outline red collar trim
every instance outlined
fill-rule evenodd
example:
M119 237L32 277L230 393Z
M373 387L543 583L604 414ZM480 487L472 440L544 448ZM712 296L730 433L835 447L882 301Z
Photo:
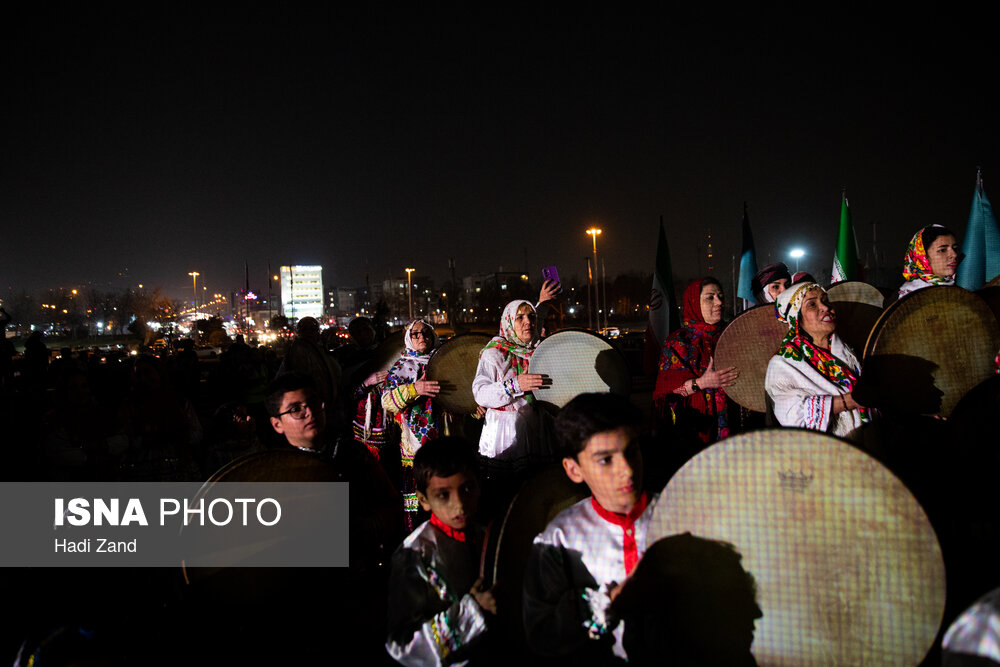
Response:
M460 542L466 542L467 538L466 531L453 528L441 521L436 515L432 513L430 521L431 524L446 534L447 536Z
M623 527L631 526L638 519L647 507L648 500L646 492L643 492L632 509L628 514L622 514L609 511L602 507L592 495L591 500L593 509L597 512L600 517L613 524Z

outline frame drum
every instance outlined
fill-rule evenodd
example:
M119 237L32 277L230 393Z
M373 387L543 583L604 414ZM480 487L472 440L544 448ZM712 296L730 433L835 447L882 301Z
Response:
M834 285L827 290L828 297L837 314L836 333L855 353L862 352L871 330L882 313L884 305L884 298L880 291L872 285L858 281L844 281Z
M740 373L734 385L725 389L726 395L744 408L761 413L766 411L766 394L764 384L768 362L775 353L781 341L788 331L788 327L776 318L774 304L767 304L746 310L729 323L717 341L714 359L715 368L737 367Z
M566 475L561 464L556 463L543 469L525 483L511 502L509 507L485 555L485 575L488 583L496 582L495 592L500 621L510 637L525 646L522 610L524 572L535 536L542 532L551 520L565 509L590 495L585 484L575 485Z
M543 340L533 352L529 366L529 372L550 376L552 383L532 392L536 400L561 408L579 394L594 392L608 392L626 395L630 394L631 376L625 356L602 337L584 330L562 330Z
M491 335L470 333L453 337L441 346L433 355L427 365L426 372L426 379L439 381L441 390L434 398L434 404L456 415L470 414L476 411L477 405L472 392L472 385L478 365L479 356L483 348L492 339Z
M911 292L887 308L873 328L865 348L861 377L857 389L860 403L874 407L893 407L923 414L938 414L947 418L958 402L969 390L989 378L993 371L993 361L1000 346L1000 327L988 305L974 293L954 286L936 286Z
M325 458L289 448L248 454L233 461L222 467L205 482L194 497L192 503L204 498L207 505L213 497L213 488L217 483L248 482L343 482L343 476L333 462ZM257 594L273 594L292 584L301 586L304 579L297 568L263 568L249 567L229 568L189 567L182 562L182 571L184 582L228 600L254 600Z
M736 436L709 447L685 464L668 483L653 509L648 545L661 538L687 532L699 537L731 543L742 556L742 565L757 581L757 602L764 616L757 621L752 652L760 666L918 665L933 644L943 617L945 598L945 569L938 539L924 511L902 482L874 459L838 438L806 429L760 430Z

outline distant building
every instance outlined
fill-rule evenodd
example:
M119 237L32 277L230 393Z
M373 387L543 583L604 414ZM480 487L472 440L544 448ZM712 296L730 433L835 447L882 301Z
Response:
M382 285L382 297L389 309L391 321L397 323L406 322L409 318L409 291L412 290L413 313L414 318L429 315L431 305L436 299L432 279L428 276L412 276L411 283L408 287L406 274L402 276L383 280Z
M297 320L308 316L320 319L324 314L324 302L322 276L322 267L318 265L297 265L293 266L281 266L280 271L280 285L282 314L291 320Z

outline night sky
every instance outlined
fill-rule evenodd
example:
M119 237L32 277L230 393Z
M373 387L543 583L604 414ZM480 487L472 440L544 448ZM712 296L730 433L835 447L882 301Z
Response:
M978 165L983 167L987 194L1000 193L1000 162L992 97L995 86L994 38L981 16L906 18L906 23L844 13L804 16L723 15L722 5L706 15L624 14L613 10L409 7L400 11L189 9L148 2L143 9L40 8L10 19L3 29L4 120L0 215L3 232L0 284L6 293L65 285L158 286L171 297L191 295L190 270L213 292L241 288L246 260L256 289L282 264L322 263L326 284L353 286L401 274L407 265L443 283L451 257L458 276L498 269L531 271L556 263L562 276L584 277L590 224L604 228L598 244L609 274L652 270L659 216L665 217L675 272L689 278L706 268L697 251L711 229L717 258L715 273L728 285L731 257L739 251L743 201L748 201L760 265L780 259L797 243L809 252L801 267L821 274L830 270L839 219L841 189L846 185L862 252L871 249L873 222L888 263L899 264L909 238L917 228L937 221L964 233Z

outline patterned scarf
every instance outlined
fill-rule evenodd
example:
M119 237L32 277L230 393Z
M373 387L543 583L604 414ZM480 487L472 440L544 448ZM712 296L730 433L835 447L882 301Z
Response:
M501 317L499 335L493 338L483 349L480 354L487 349L495 348L503 355L504 361L510 363L516 375L527 373L531 356L537 344L536 331L532 330L532 340L526 344L522 342L515 332L514 325L518 310L523 303L530 307L532 312L535 312L534 306L528 301L522 300L516 300L507 304Z
M856 374L850 366L840 360L828 349L824 349L816 345L808 334L802 330L800 317L802 304L808 292L819 289L824 295L827 291L817 284L808 282L795 285L781 294L775 304L776 315L778 319L789 326L789 330L778 347L776 355L796 361L804 361L845 393L852 391L858 379ZM859 408L863 421L868 421L868 409Z
M661 370L687 370L700 376L704 373L713 354L716 343L725 326L723 321L713 325L707 323L703 318L700 299L702 287L700 279L691 282L685 290L683 299L682 320L682 331L686 335L678 336L679 331L672 334L665 340L664 354L661 358Z
M904 258L903 276L906 281L918 279L933 285L954 285L955 276L941 277L933 274L922 238L924 231L932 227L943 227L936 224L920 229L912 238L908 246L907 252Z
M386 379L386 388L390 390L401 385L414 383L423 378L426 372L426 365L432 354L421 354L416 350L410 337L411 328L418 322L423 323L426 331L434 332L433 326L422 320L415 320L407 326L403 336L405 349L391 368ZM437 425L433 415L432 398L421 396L417 401L408 407L400 414L400 418L405 420L411 431L417 438L422 446L426 441L437 437Z

